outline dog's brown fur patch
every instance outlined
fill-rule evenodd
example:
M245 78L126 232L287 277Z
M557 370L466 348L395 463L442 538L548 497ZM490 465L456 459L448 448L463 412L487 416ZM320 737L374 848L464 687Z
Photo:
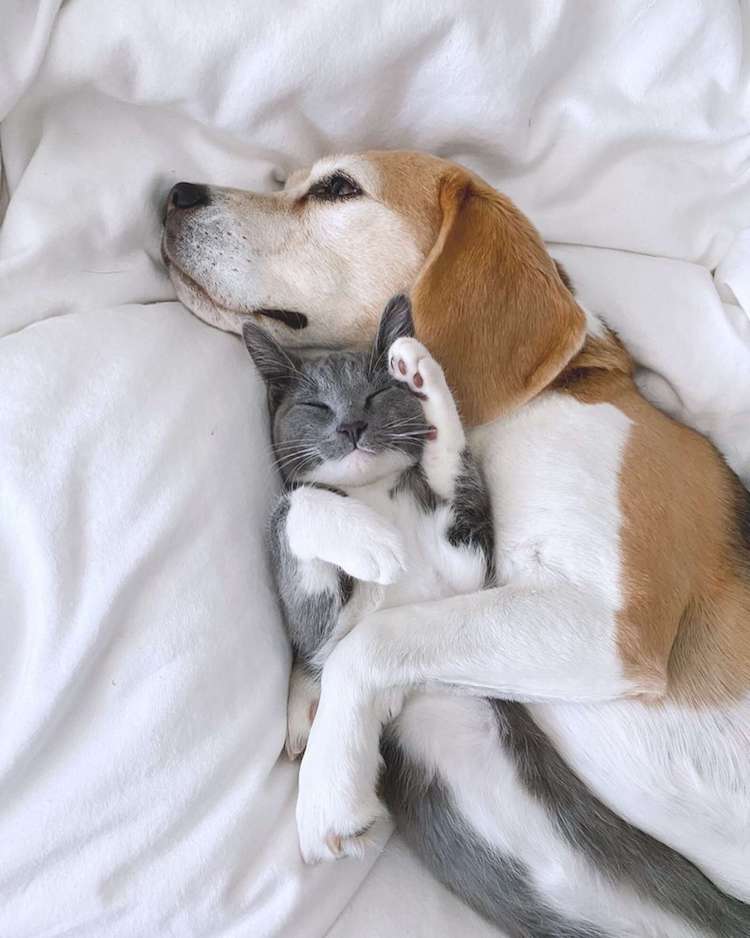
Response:
M441 228L423 269L411 293L416 332L441 362L467 425L482 424L524 403L550 383L582 345L586 319L565 285L535 230L510 201L464 170L451 168L440 181Z
M409 151L370 151L364 155L378 168L381 185L379 196L384 203L408 222L415 236L418 246L426 257L432 248L440 230L441 214L439 197L440 181L451 165L436 157Z
M559 262L555 260L554 262L559 276L563 284L573 296L575 294L575 289L571 279L565 267Z
M584 403L611 403L633 422L620 473L620 504L623 520L620 541L625 604L618 617L618 642L621 659L630 675L659 695L695 706L743 696L750 690L750 535L738 534L743 504L750 520L750 497L707 439L658 411L640 395L632 379L632 360L618 339L611 333L601 338L588 337L583 349L550 387L571 394Z
M580 352L574 357L549 386L550 390L564 391L584 403L597 403L609 401L625 388L635 390L632 380L634 365L631 357L616 334L607 328L602 336L587 335Z

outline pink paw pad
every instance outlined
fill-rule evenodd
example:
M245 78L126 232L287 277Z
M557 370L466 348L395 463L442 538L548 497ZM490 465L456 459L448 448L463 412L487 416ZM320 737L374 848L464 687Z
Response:
M424 379L418 370L415 370L413 375L407 380L415 394L423 400L427 399L426 395L415 390L424 387ZM394 361L393 357L390 360L390 368L391 372L397 371L403 376L407 376L408 369L404 360L400 358Z

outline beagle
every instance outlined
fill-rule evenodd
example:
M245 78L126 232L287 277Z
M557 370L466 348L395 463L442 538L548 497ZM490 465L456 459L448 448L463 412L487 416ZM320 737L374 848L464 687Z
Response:
M638 393L628 352L602 321L580 306L535 229L511 201L464 168L424 154L394 151L326 158L289 178L283 191L267 195L181 183L171 192L161 250L180 299L205 321L236 333L251 316L288 347L363 346L371 341L385 300L400 290L411 293L416 334L443 366L491 489L498 587L473 594L378 611L363 620L333 651L323 671L322 694L301 768L297 818L302 854L309 862L359 850L358 833L373 820L381 765L382 700L393 690L420 689L382 740L386 764L379 791L439 876L478 908L520 935L750 935L750 886L750 496L708 440L657 411ZM487 899L503 870L519 905L538 906L533 921ZM475 870L493 870L484 885L467 885L472 856ZM511 868L495 862L512 855Z

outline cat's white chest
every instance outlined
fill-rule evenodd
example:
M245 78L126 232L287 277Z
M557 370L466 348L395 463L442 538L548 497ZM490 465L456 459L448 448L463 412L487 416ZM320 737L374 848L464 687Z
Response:
M360 498L389 520L400 533L405 550L406 570L397 582L385 587L369 586L371 609L402 605L408 603L449 597L461 593L471 593L483 588L485 577L485 561L481 551L464 546L452 546L448 539L448 532L453 522L452 510L445 504L432 511L425 510L409 492L391 497L387 491L369 487L358 491L356 497Z

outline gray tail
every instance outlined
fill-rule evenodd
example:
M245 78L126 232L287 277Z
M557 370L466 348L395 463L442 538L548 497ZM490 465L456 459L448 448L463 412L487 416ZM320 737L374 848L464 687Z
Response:
M425 772L421 766L407 757L393 734L386 732L381 742L381 751L385 761L385 769L381 778L381 793L400 831L436 878L484 917L502 928L513 938L614 938L592 924L566 919L546 904L533 886L523 864L500 853L478 835L459 813L449 793L438 777Z
M521 785L540 802L561 836L601 874L615 883L628 884L637 894L718 938L748 938L750 934L750 907L718 889L698 868L674 850L624 821L593 795L557 753L550 741L521 704L490 700L499 728L499 742L514 761ZM565 919L548 906L534 888L523 866L499 853L470 828L441 781L405 755L392 731L383 737L382 748L386 766L382 780L383 796L401 831L437 878L485 917L510 931L515 938L598 938L606 934L591 924Z

